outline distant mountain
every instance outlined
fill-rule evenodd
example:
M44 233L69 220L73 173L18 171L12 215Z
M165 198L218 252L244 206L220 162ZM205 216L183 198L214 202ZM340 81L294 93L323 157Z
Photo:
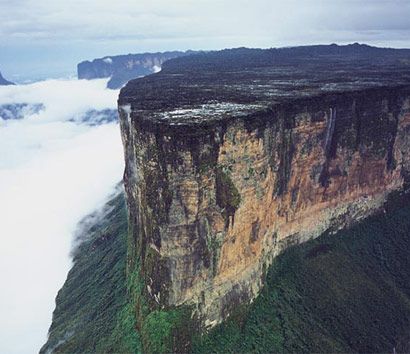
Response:
M191 54L196 52L190 51L183 52L179 51L171 51L173 52L153 53L133 54L114 56L108 56L90 61L83 61L77 65L78 79L89 79L106 78L111 77L107 85L108 88L115 89L121 88L124 85L130 80L139 77L145 76L161 70L162 64L167 60Z
M198 52L190 56L167 62L163 68L170 72L195 72L222 71L243 70L247 68L276 68L280 66L282 70L286 68L292 68L293 76L299 69L306 73L313 67L320 71L337 66L340 70L343 66L349 72L353 69L357 71L369 70L375 65L386 68L399 65L402 69L410 66L410 49L399 49L374 47L364 44L355 43L347 45L311 45L307 46L264 49L252 48L238 48L207 52Z
M3 85L3 86L10 85L15 85L14 83L7 80L2 76L1 71L0 73L0 86Z

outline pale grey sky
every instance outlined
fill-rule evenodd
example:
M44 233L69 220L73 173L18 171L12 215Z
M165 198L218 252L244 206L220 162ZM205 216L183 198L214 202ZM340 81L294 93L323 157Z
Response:
M410 0L255 0L251 1L239 0L116 0L70 0L62 1L40 0L0 0L0 70L12 79L19 75L23 77L75 73L76 62L100 56L134 52L186 49L217 49L236 46L265 47L337 42L344 43L359 41L382 46L410 47Z

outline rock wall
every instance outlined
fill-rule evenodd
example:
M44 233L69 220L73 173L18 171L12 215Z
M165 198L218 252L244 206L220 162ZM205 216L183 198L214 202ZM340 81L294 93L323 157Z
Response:
M129 267L138 259L144 284L143 292L154 308L169 308L177 305L190 305L204 327L211 327L225 319L238 304L250 302L256 297L262 285L266 268L281 251L290 246L318 236L324 232L333 232L373 213L383 205L389 193L404 188L410 168L410 89L406 87L372 89L302 98L273 105L268 109L256 111L245 116L189 125L167 124L146 119L124 102L120 103L119 110L126 165L124 177L129 212L130 234Z

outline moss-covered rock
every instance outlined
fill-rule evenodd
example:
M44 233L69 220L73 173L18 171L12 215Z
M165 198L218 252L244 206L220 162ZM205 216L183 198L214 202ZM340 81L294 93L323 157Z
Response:
M234 216L235 212L238 208L241 201L241 197L239 192L229 175L229 170L221 166L216 167L216 201L217 205L223 209L224 216L226 220L227 225L229 226L229 218Z
M192 309L184 306L166 310L157 310L150 313L144 321L141 331L141 335L144 348L147 353L186 353L191 352L191 337L195 330L192 326L193 322L191 318Z

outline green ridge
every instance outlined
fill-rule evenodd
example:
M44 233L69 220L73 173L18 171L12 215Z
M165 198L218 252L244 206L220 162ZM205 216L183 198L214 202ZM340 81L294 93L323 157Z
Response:
M109 211L102 220L98 218L96 223L86 230L85 234L81 236L84 240L76 250L73 259L74 263L65 283L57 296L55 309L47 343L41 348L41 353L134 353L140 351L139 338L135 329L136 325L134 311L128 300L125 278L127 235L127 217L123 192L107 203L106 207Z

